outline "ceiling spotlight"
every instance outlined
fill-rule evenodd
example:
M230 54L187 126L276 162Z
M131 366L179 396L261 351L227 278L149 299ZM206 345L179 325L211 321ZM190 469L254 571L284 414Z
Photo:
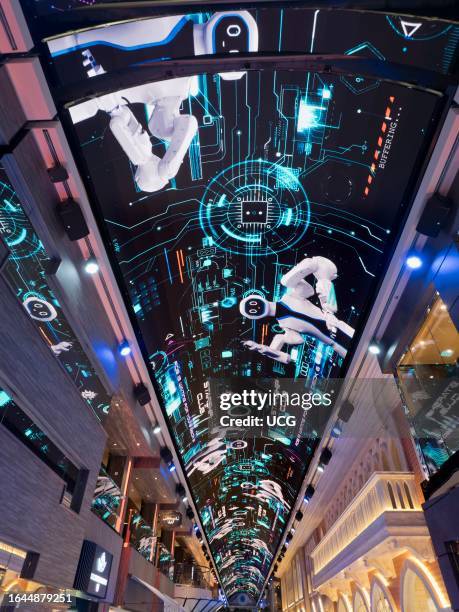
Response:
M286 543L289 544L293 537L293 534L290 532L291 533L287 534L286 539Z
M315 491L315 489L312 485L308 485L305 491L304 497L304 501L307 505L309 503Z
M128 341L124 339L118 346L118 350L121 356L125 357L131 354L131 348Z
M319 463L323 466L327 466L330 461L332 457L332 453L330 449L328 448L324 448L321 453L319 460Z
M342 431L342 427L341 426L337 421L331 430L331 436L335 438L337 438L341 435Z
M157 435L160 433L161 429L160 425L158 423L154 426L153 431L153 433Z
M170 472L172 472L176 470L176 468L173 462L171 462L168 466L169 473Z
M381 349L379 345L377 343L373 342L369 345L368 350L369 352L374 355L377 355L381 353Z
M417 269L421 268L423 263L421 258L420 257L415 255L412 255L406 258L406 265L411 269Z
M96 274L99 270L99 265L97 261L94 257L91 257L86 260L84 267L85 272L88 274L92 275Z
M299 522L301 521L303 517L303 513L299 510L298 510L295 516L295 520Z
M183 496L185 497L182 497L182 501L183 503L187 503L188 499L187 496Z

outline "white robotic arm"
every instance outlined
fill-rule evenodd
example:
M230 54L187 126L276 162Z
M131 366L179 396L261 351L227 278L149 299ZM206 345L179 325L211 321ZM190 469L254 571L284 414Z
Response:
M149 134L144 129L127 106L120 106L111 111L110 129L118 142L131 162L137 166L135 180L140 189L150 192L159 190L167 184L168 178L162 176L159 168L160 158L152 153L152 147Z
M315 289L324 312L334 314L337 310L337 304L330 301L331 296L333 292L333 286L332 282L337 276L337 269L334 263L330 260L326 258L318 256L319 257L305 258L300 262L281 278L280 283L284 286L291 289L299 297L306 299L314 295L314 289L304 278L312 274L317 280Z
M286 330L284 334L276 334L271 342L269 346L251 341L242 342L249 350L253 350L282 363L287 364L291 362L291 357L289 353L282 351L284 344L299 345L304 343L304 339L301 334L293 330Z

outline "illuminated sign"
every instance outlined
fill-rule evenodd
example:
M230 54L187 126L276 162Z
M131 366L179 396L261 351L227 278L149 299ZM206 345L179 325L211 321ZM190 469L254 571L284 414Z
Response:
M161 511L159 514L159 526L164 529L173 529L182 525L182 513L175 511Z
M84 540L76 575L74 587L79 590L102 599L106 597L112 562L113 558L112 554L108 552L93 542Z
M419 20L419 27L390 15L357 12L269 8L147 18L85 30L78 11L71 13L76 31L48 41L53 69L62 85L82 83L80 102L69 107L83 175L88 175L99 205L94 210L105 227L112 259L177 447L227 597L255 603L259 598L319 436L307 419L288 430L287 420L278 419L254 437L246 427L224 431L213 426L210 379L296 379L309 388L317 381L343 375L368 311L408 200L408 189L425 154L438 97L426 91L363 75L279 70L221 72L218 56L208 72L151 82L138 67L170 59L249 52L334 53L381 63L409 64L447 73L451 66L449 47L457 45L457 26L434 20ZM127 70L135 65L138 82L84 100L87 91L109 81L110 72ZM34 27L51 27L53 11L80 6L77 0L49 4L43 0L33 4L36 13L51 15L51 21L34 22Z

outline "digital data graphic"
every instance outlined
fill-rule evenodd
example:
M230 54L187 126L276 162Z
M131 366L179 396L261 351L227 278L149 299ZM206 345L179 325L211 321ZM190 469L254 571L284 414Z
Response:
M348 75L290 70L220 72L217 65L208 73L143 83L90 97L68 108L81 160L96 197L95 212L106 229L115 266L194 497L227 597L257 602L319 437L307 419L288 434L274 426L253 437L248 430L226 431L214 426L211 386L213 380L295 379L309 386L343 373L372 302L392 244L409 203L411 182L421 163L440 96L435 93L353 73ZM174 58L244 52L324 52L416 66L447 74L455 58L459 30L449 23L342 11L266 9L158 17L69 33L47 41L53 70L61 85L95 80L113 71ZM74 3L37 3L35 8L53 15L54 8L71 9Z

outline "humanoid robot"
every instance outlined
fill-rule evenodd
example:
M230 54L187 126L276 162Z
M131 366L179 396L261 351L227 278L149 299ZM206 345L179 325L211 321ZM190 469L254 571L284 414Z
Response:
M177 174L181 164L198 129L198 123L195 117L189 114L180 114L180 106L196 88L197 76L190 76L145 84L121 90L88 100L69 109L73 123L85 121L100 111L110 114L110 130L135 168L135 182L142 191L153 192L160 190ZM105 45L129 52L140 47L163 47L175 37L181 21L188 19L179 16L128 22L76 33L51 41L50 50L53 57L82 48L83 64L90 78L106 73L104 67L98 63L90 48L97 45ZM258 50L258 32L255 20L247 11L217 12L204 24L193 24L193 46L195 55L222 53L235 53ZM129 107L133 102L147 105L148 131L143 128ZM152 135L166 142L166 151L162 159L153 153L150 139ZM222 80L237 80L243 78L244 72L220 73Z
M351 339L354 333L354 329L336 317L337 308L332 281L337 277L337 267L328 258L320 257L305 258L281 278L280 283L288 290L278 302L270 302L260 295L254 294L245 297L240 303L240 312L244 317L254 320L262 319L269 316L277 318L278 324L285 332L275 335L269 346L251 341L244 341L244 346L282 363L288 364L291 360L290 354L281 350L285 344L298 345L305 343L304 334L311 336L330 346L342 357L346 356L347 351L337 340L341 332ZM315 289L304 279L311 275L316 279ZM316 293L322 308L309 301Z

